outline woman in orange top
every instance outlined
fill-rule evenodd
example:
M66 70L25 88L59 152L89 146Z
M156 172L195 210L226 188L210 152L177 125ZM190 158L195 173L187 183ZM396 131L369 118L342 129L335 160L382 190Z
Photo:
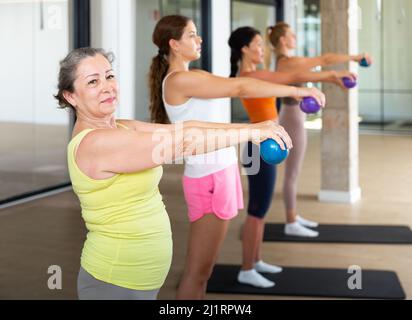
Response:
M264 224L264 218L270 206L275 185L276 175L276 166L267 164L260 158L259 147L249 143L243 156L243 163L248 174L249 192L248 216L244 225L243 234L243 259L242 268L238 276L238 281L245 284L263 288L271 287L276 285L258 273L278 273L283 270L279 267L268 264L261 260L260 248L263 236ZM331 82L344 87L342 77L356 77L348 71L338 72L334 71L320 72L280 72L258 71L257 66L264 62L264 43L259 31L249 27L243 27L234 31L228 41L231 48L231 77L241 76L254 78L280 84L289 84L307 82ZM252 123L268 120L277 120L276 98L257 98L253 99L241 99Z

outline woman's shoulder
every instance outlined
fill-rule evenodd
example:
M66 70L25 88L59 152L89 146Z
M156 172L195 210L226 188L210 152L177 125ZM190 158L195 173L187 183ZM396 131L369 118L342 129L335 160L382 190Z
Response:
M121 120L116 120L116 124L117 128L118 129L135 130L136 125L136 121L135 120L125 119L119 119Z
M204 70L200 69L192 69L190 70L189 71L189 72L193 72L198 74L209 75L210 73Z
M71 138L69 142L69 147L71 147L79 145L84 139L87 136L92 132L96 130L97 129L87 128L74 128L72 132Z
M279 67L280 64L288 64L294 60L296 61L296 57L292 57L282 54L277 56L276 57L276 63Z
M281 55L277 57L276 68L277 71L283 71L287 72L296 69L303 61L304 57L294 56Z
M167 77L168 80L181 81L185 81L200 77L201 76L206 76L210 75L210 73L206 71L199 69L192 69L190 70L185 70L173 71L169 73Z
M320 57L314 57L296 56L292 56L282 55L277 59L278 63L288 64L292 64L301 63L310 60L314 59L318 59Z
M238 77L257 78L259 78L259 76L271 71L263 70L256 70L254 71L241 71L238 75Z
M83 130L74 137L71 142L68 149L70 156L69 161L69 165L71 164L71 170L75 170L82 177L94 183L107 181L117 176L118 174L100 171L101 164L106 162L105 155L109 154L121 140L121 136L116 136L116 133L126 130L103 128L95 129L89 128Z
M124 121L118 122L117 120L117 128L86 128L79 131L73 132L73 137L70 143L79 146L81 145L83 150L88 150L92 151L94 147L98 147L102 145L107 145L113 143L113 144L118 143L118 139L121 139L122 133L126 130L133 130L132 125L132 121Z

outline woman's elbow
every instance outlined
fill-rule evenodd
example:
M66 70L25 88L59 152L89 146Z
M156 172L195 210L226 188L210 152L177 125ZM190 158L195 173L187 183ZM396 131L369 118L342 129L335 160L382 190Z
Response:
M250 91L251 84L250 82L254 80L244 79L238 79L240 80L233 90L233 97L238 97L242 98L250 96L251 90Z

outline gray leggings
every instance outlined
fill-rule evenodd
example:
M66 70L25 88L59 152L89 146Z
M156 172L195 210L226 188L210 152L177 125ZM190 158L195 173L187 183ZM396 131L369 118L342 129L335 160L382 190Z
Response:
M286 211L297 210L297 197L298 179L305 155L307 144L307 135L306 130L304 127L306 116L300 109L299 104L283 104L281 110L279 117L279 123L283 126L290 136L293 142L293 147L288 158L287 159L285 165L285 173L283 189L284 200Z
M160 289L149 291L141 291L129 289L118 286L101 281L95 278L82 268L80 268L78 279L78 294L79 300L156 300L158 293Z

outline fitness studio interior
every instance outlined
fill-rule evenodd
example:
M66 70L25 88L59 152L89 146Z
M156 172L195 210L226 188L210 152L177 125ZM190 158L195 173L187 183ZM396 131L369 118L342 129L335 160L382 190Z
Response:
M156 299L258 300L371 299L406 300L412 298L412 160L412 65L408 63L408 52L412 45L412 0L0 0L0 54L4 76L0 80L1 95L4 99L0 114L0 300ZM245 100L254 100L243 92L270 90L297 92L292 97L270 98L275 116L265 123L286 143L280 124L288 134L294 146L286 160L272 168L270 187L249 176L241 161L248 141L234 145L238 161L233 168L239 171L238 203L229 220L219 216L217 207L230 198L230 186L223 184L225 170L200 177L189 177L187 163L180 161L134 171L110 171L110 187L81 172L80 156L88 147L72 149L76 130L95 129L86 125L75 101L78 88L66 89L64 97L77 111L61 110L56 99L64 58L73 50L86 47L100 48L115 55L112 67L115 78L103 77L100 83L118 82L120 97L112 118L153 122L153 85L149 86L149 74L156 61L167 62L170 68L157 73L162 77L164 94L167 85L177 89L179 76L190 74L194 80L226 84L250 83L249 90L213 95L219 85L200 86L183 96L187 98L178 109L199 103L219 103L212 116L201 118L202 110L191 120L213 122L225 127L234 122L248 129L253 121ZM237 29L248 26L261 41L256 45L266 60L256 62L257 68L229 77L236 48L229 40ZM189 18L184 30L195 27L198 33L188 40L182 34L166 40L167 50L154 43L155 30L166 16L184 16ZM149 230L157 222L146 191L154 183L153 191L165 205L163 225L170 233L166 245ZM307 115L298 109L303 93L324 94L327 100L323 109ZM182 41L191 41L202 47L200 57L190 60L190 69L177 71L177 59L184 59ZM279 78L302 79L302 75L325 74L333 80L270 83L253 74L269 74ZM81 191L78 177L107 189L104 196ZM251 213L253 205L264 206L261 195L269 192L265 220ZM247 61L252 45L241 38L239 66ZM297 133L291 109L298 112L304 140L294 139ZM166 105L166 98L178 101L171 89L160 103L172 119L173 106ZM356 81L353 88L344 90L340 76L344 74ZM109 64L100 52L83 57L80 63L102 59ZM117 210L129 202L135 204L133 216ZM176 22L173 27L161 29L159 41L179 28ZM114 130L96 130L84 142L92 140L97 131L120 131L126 137L125 129L115 124ZM201 218L192 221L191 212L202 209ZM101 288L98 295L84 287L89 284ZM122 184L129 178L134 179L134 189ZM250 269L245 265L251 251L254 259ZM222 230L219 238L205 230ZM145 137L136 124L135 134ZM266 98L270 96L257 93L255 98ZM179 73L165 79L166 73ZM126 152L121 161L129 160Z

